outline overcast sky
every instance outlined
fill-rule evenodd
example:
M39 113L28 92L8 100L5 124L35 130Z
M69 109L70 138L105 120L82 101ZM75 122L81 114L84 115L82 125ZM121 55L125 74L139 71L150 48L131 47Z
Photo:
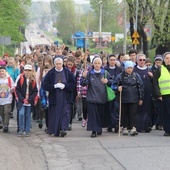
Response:
M89 0L74 0L76 3L89 3ZM55 0L32 0L32 2L38 2L38 1L41 1L42 2L43 1L43 2L50 2L50 1L55 1ZM69 0L62 0L62 1L69 1ZM60 0L61 1L61 0Z

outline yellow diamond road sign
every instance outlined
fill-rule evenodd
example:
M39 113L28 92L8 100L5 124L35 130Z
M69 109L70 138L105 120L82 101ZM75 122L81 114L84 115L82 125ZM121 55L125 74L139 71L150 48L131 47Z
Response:
M139 42L137 38L134 38L133 42L132 43L132 44L137 45L139 44Z
M111 38L111 42L112 40L114 43L115 39L115 36L112 36Z
M140 37L137 31L134 31L134 35L133 33L132 38L139 38Z

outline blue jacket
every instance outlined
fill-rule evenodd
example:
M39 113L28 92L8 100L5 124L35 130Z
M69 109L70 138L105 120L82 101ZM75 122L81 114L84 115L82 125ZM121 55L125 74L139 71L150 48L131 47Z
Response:
M43 81L44 83L44 78L43 76L40 90L40 97L41 103L43 108L46 109L47 108L49 103L49 99L47 95L47 92L44 88Z
M124 70L123 72L119 74L116 78L116 79L112 85L113 86L111 86L113 90L116 90L118 86L122 86L122 103L135 103L139 101L139 100L143 100L144 96L144 87L143 82L139 75L140 74L138 74L134 72L133 71L131 75L128 75Z
M14 67L8 66L7 65L6 70L10 76L13 80L15 83L16 79L20 73L20 70L17 68L14 69Z
M55 67L53 68L49 71L45 77L43 82L43 86L46 91L49 91L49 105L56 105L56 95L55 91L56 89L54 88L54 84L56 84L55 80L54 76L55 78ZM68 103L73 103L74 99L73 91L75 88L75 81L74 76L68 69L64 67L63 69L65 73L67 83L65 83L65 88L62 90L66 90L67 94L67 98L66 99Z

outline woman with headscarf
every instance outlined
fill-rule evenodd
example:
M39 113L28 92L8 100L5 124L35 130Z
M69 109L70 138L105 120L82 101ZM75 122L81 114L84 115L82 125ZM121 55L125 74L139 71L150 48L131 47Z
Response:
M133 136L138 135L137 131L136 130L136 118L138 107L138 106L142 105L143 101L144 91L143 87L143 83L139 75L133 71L134 69L134 63L131 61L126 61L124 64L124 68L125 70L116 77L117 87L118 85L117 90L122 93L120 93L121 97L121 106L122 110L121 115L121 124L123 128L123 135L128 135L130 129L130 135Z
M153 79L153 89L154 97L159 100L160 100L161 104L161 108L162 118L163 127L164 131L165 131L164 136L170 136L170 100L170 52L166 52L163 56L163 65L156 69Z
M60 134L62 138L63 137L67 134L66 131L68 129L69 121L69 116L70 112L71 104L73 101L73 94L72 92L75 87L75 83L73 74L67 69L68 68L63 67L63 57L61 56L56 56L54 59L54 68L53 68L49 71L45 77L43 82L44 84L44 89L49 92L49 115L48 130L49 134L54 134L54 136L59 136Z
M101 135L102 133L102 119L105 115L104 116L105 110L105 108L107 101L106 84L110 86L112 81L110 80L111 78L110 74L103 68L102 67L102 62L101 58L97 55L93 60L93 69L88 72L86 71L83 72L81 80L81 85L83 86L87 86L88 84L86 100L87 100L87 112L88 116L87 129L88 131L92 131L91 137L94 138L98 135ZM107 74L107 76L104 75Z

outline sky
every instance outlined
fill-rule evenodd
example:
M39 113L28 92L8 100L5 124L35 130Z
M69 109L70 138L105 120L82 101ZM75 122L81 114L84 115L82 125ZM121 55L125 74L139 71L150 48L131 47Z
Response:
M89 0L73 0L77 3L89 3ZM32 2L36 2L40 1L43 2L41 1L46 2L56 1L54 0L32 0ZM70 1L68 0L61 0L64 1Z

